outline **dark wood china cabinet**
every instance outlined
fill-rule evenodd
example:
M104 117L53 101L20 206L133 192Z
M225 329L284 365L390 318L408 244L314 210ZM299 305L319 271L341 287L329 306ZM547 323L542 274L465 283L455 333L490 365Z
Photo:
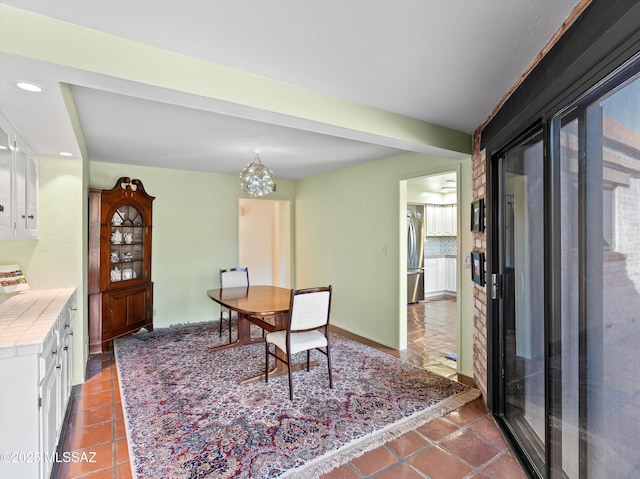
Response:
M153 285L151 278L152 206L154 198L147 194L140 180L121 177L111 190L91 189L89 196L89 268L88 272L89 304L89 354L112 350L114 338L128 335L144 328L151 330L153 326Z

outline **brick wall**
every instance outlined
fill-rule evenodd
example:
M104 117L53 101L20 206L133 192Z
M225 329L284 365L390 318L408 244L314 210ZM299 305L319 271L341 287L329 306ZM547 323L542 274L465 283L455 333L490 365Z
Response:
M474 283L473 295L474 299L473 311L474 317L473 350L474 376L477 387L481 390L483 397L487 397L487 341L486 288ZM477 131L473 139L472 174L473 200L486 199L486 150L480 150L480 135ZM486 253L486 232L481 233L473 233L473 250Z

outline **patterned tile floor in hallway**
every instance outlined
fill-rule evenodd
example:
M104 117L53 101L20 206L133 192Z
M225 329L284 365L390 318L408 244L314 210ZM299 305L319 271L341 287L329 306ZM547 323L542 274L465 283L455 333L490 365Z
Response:
M435 419L379 447L324 475L321 479L485 479L489 478L518 479L526 477L504 441L502 436L482 401L478 399L440 418ZM54 473L52 479L120 479L132 477L120 397L117 372L112 354L91 355L87 368L87 381L74 389L63 439L63 451L95 452L97 463L60 463ZM411 306L408 321L409 349L399 352L339 330L340 333L398 357L455 379L455 363L443 357L455 351L456 337L455 326L455 301L429 301Z
M446 358L446 356L457 352L457 298L447 297L432 299L409 305L407 312L407 335L408 345L407 349L399 354L400 358L443 376L455 379L457 376L456 361Z

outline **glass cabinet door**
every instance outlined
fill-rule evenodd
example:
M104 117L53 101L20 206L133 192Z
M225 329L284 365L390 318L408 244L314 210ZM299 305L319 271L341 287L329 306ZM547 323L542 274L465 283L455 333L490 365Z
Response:
M110 242L111 246L110 257L111 268L110 279L111 283L144 278L144 220L139 211L133 205L126 205L118 208L113 214L111 220L111 233Z

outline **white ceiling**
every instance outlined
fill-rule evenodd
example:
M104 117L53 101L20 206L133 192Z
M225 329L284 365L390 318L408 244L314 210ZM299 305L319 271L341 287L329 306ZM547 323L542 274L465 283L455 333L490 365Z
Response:
M32 1L8 0L5 4L114 35L397 114L469 133L477 129L580 1L576 0L283 0L173 1L65 0ZM80 155L57 82L70 83L91 160L238 174L257 152L278 177L295 179L399 153L407 146L351 134L340 129L271 114L248 114L241 107L179 91L167 91L155 86L0 52L0 108L40 155L54 155L62 149ZM18 80L31 80L47 86L47 93L38 97L17 90L12 83ZM434 151L458 159L460 152Z

